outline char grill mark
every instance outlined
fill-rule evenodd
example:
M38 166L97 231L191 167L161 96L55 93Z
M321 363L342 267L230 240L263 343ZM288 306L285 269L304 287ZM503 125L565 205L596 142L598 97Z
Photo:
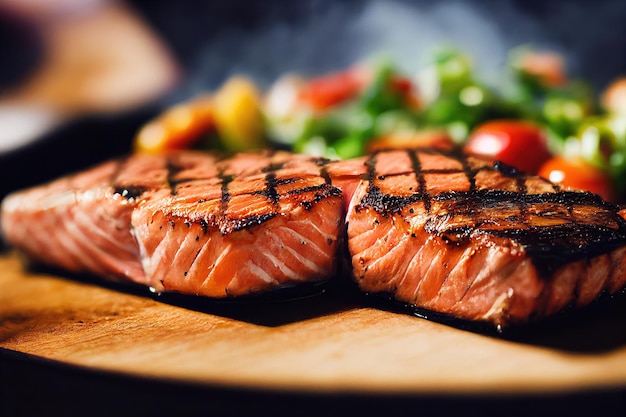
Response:
M223 235L249 228L256 225L259 225L271 219L276 216L277 212L272 212L264 214L256 215L252 215L240 218L235 218L225 219L220 229Z
M504 176L514 178L516 179L517 192L520 194L527 194L526 179L524 175L515 168L508 165L500 161L494 161L493 166L494 170L503 174Z
M490 234L515 240L522 245L541 271L548 274L567 262L586 257L593 257L622 246L626 240L626 223L620 216L616 216L608 203L602 201L595 194L576 192L563 192L531 195L495 190L482 190L474 193L446 193L433 197L437 201L441 201L444 214L435 216L425 225L425 230L429 233L440 236L457 236L456 243L460 244L473 233ZM472 225L457 227L454 218L470 217L473 221ZM512 216L508 214L512 204L519 210L519 214ZM593 209L592 219L585 218L583 211ZM543 219L547 219L550 223L542 225ZM559 216L558 209L563 213Z
M118 194L130 201L137 199L147 192L156 190L162 187L168 188L172 196L177 195L179 185L195 180L195 178L177 178L181 172L188 167L173 154L161 161L149 156L139 161L146 166L145 171L136 170L137 159L128 157L119 159L117 168L111 176L110 183L114 194Z
M281 184L285 183L285 180L278 180L276 176L276 172L284 167L284 162L271 162L259 171L266 173L264 180L264 189L250 192L249 195L261 195L265 197L270 206L269 212L261 214L254 214L241 217L226 217L227 204L230 199L230 195L228 191L228 184L235 178L231 177L229 182L222 181L222 200L223 202L226 194L229 197L223 207L224 209L222 221L223 226L221 228L223 234L248 228L252 226L261 224L266 221L274 217L278 214L278 207L280 196L277 191L276 187Z
M321 177L324 179L326 184L332 184L332 179L329 173L328 174L327 165L331 162L328 158L318 157L313 159L312 158L312 162L320 168L319 172Z
M474 175L478 170L468 165L463 158L454 154L443 154L448 158L455 161L459 168L451 168L447 167L439 168L432 167L425 169L420 161L420 155L441 155L440 151L425 149L407 150L406 154L410 162L406 169L382 175L376 169L378 161L377 156L386 152L382 151L374 153L366 160L368 188L367 193L355 209L359 210L371 207L381 215L385 216L401 212L407 206L422 202L427 213L431 211L431 202L441 193L433 193L428 190L428 175L447 176L457 174L464 174L469 184L470 192L474 192L476 188ZM388 178L413 174L417 183L417 190L409 194L396 195L383 192L379 185L379 181L383 182Z
M226 210L231 197L229 189L229 185L234 179L234 175L228 175L224 174L223 170L219 170L218 177L220 181L221 187L221 199L220 197L221 209L220 211L222 215Z
M220 169L218 175L220 181L221 195L220 199L219 218L223 220L225 216L231 196L229 189L229 185L234 179L234 175L226 175L222 169ZM207 229L206 220L202 226L205 234Z
M261 169L261 172L266 173L272 173L281 169L284 167L284 162L270 162L267 166Z
M260 214L253 214L242 216L231 216L227 215L228 205L231 196L228 190L228 186L234 178L233 176L227 177L228 181L222 180L222 210L220 219L222 235L242 230L262 223L269 220L278 214L278 205L280 197L276 189L280 182L276 177L276 171L281 169L285 165L281 162L276 163L271 162L260 170L266 174L264 180L264 189L241 194L258 195L264 196L271 207L268 212Z
M171 195L174 196L178 195L180 187L197 182L201 182L209 180L213 178L214 174L212 171L204 172L196 170L201 166L197 161L191 160L187 160L179 154L172 154L167 157L165 168L166 172L166 183L170 190ZM213 160L214 164L224 156L219 156ZM217 171L217 176L220 178L219 176L221 172ZM191 169L192 173L187 172Z
M231 194L229 188L229 184L235 179L234 175L230 174L225 174L224 169L220 168L218 172L218 177L220 184L220 190L221 195L220 198L220 202L218 214L218 218L220 219L220 223L225 223L226 214L231 197ZM206 220L201 219L201 227L206 235L208 229Z
M330 185L331 180L329 175L323 168L329 161L321 157L310 160L316 165L320 167L320 175L324 180L323 184L312 186L297 187L295 186L280 194L277 188L291 184L296 184L304 179L300 176L281 178L279 177L280 171L286 166L285 162L271 162L265 167L260 170L267 174L264 179L265 189L251 192L250 195L260 195L264 196L271 207L271 211L265 214L248 216L244 218L232 219L226 220L230 223L227 230L237 231L249 227L260 224L272 218L277 215L280 209L279 205L282 199L286 199L313 192L314 194L312 201L302 201L301 204L305 209L310 210L314 204L328 197L332 196L336 197L340 196L341 191Z
M322 157L313 157L311 160L314 164L320 168L319 175L325 180L326 184L332 184L332 179L329 173L328 174L327 166L331 161L330 159Z
M141 186L125 185L127 186L119 185L113 185L113 193L121 196L127 200L132 201L137 198L144 194L148 189L147 187Z
M456 154L443 154L444 162L449 165L456 161L459 168L424 166L419 159L434 154L427 149L406 151L417 184L416 189L399 190L384 183L396 177L406 176L408 167L400 166L395 171L382 173L377 169L382 151L371 155L366 161L368 186L366 194L356 207L356 211L371 208L383 217L405 213L410 217L416 212L424 211L430 215L424 226L425 232L439 237L446 243L460 245L465 244L472 235L487 234L514 240L524 248L542 275L547 276L565 263L602 254L622 246L626 240L626 222L621 216L614 214L619 210L615 206L588 192L565 191L541 178L527 175L505 164L498 162L489 162ZM432 192L438 186L430 184L439 175L445 175L451 178L457 175L456 180L450 180L453 190Z
M275 172L271 172L266 175L265 180L265 190L260 191L258 192L266 197L271 205L275 206L278 204L280 196L278 194L276 188L279 184L279 181L277 180Z
M497 161L493 163L494 170L501 173L505 176L515 178L516 187L517 194L521 196L526 196L528 191L526 184L526 178L515 168L505 164L500 161ZM521 215L524 219L527 217L528 204L523 197L521 198L519 203ZM514 221L518 219L512 219Z
M472 168L469 164L468 160L465 158L460 158L461 164L462 162L463 171L465 174L469 182L469 189L470 193L475 193L476 189L476 175L478 171L478 170Z
M120 179L129 161L129 156L124 158L121 158L116 161L117 165L110 178L109 181L113 190L113 195L119 195L129 201L133 201L149 190L147 186L136 184L124 184Z
M325 181L326 184L332 184L332 179L325 166L322 166L320 170L320 174Z
M168 157L166 165L167 177L166 181L172 195L177 195L177 188L179 184L186 181L183 179L176 179L177 175L185 169L183 165L174 160L174 157Z
M232 191L231 186L236 187L235 183L240 184L238 175L232 173L238 171L229 160L220 167L219 179L221 184L220 214L213 219L212 224L220 229L222 234L227 234L258 225L278 215L281 211L281 204L292 198L299 200L299 195L303 196L301 204L305 209L310 210L314 204L329 196L339 196L341 192L336 187L332 186L328 172L325 177L323 168L329 161L321 157L309 160L319 168L318 174L322 177L324 182L318 185L298 185L299 182L306 182L306 177L285 173L294 168L291 160L280 160L280 155L269 152L267 165L259 168L256 172L264 174L262 181L263 189L244 190ZM265 203L257 201L257 209L253 212L242 212L241 208L231 210L231 204L234 198L241 198L247 196L259 196L265 199ZM304 195L313 193L313 198L309 199ZM252 172L252 176L257 175Z
M419 195L421 195L424 202L424 208L428 214L431 210L431 203L429 195L426 192L426 182L422 172L420 160L417 157L416 152L412 151L407 151L413 168L414 173L418 183L418 191Z
M376 169L378 153L374 153L366 160L368 187L367 192L365 196L355 208L358 211L368 208L372 208L380 214L384 216L400 212L403 208L420 200L423 200L423 195L419 192L414 193L410 196L396 196L383 193L376 182L377 180L384 181L385 176L379 175ZM414 174L419 178L422 171L420 170Z

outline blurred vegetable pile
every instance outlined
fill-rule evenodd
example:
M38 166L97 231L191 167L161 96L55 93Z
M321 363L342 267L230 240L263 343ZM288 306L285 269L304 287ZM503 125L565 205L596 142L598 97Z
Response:
M430 66L409 77L387 62L360 64L338 72L313 78L287 74L278 79L267 91L261 92L251 79L238 76L227 80L221 88L170 108L149 122L138 132L134 145L137 152L160 152L171 149L196 148L236 151L273 147L336 158L351 158L380 148L426 146L449 148L459 147L467 152L489 155L528 173L541 175L554 182L594 192L611 201L626 202L626 78L616 80L599 95L584 81L567 78L563 58L551 52L538 52L526 47L511 51L503 79L509 81L497 86L489 85L478 77L469 56L455 50L443 50L435 55Z

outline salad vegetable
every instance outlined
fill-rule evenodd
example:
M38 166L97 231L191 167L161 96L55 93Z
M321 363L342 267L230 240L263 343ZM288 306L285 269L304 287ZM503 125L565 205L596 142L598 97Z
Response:
M555 183L564 185L593 192L608 200L615 200L615 191L609 175L589 163L581 158L567 158L560 156L556 156L551 158L543 164L539 171L539 175Z
M222 147L232 151L241 151L260 148L266 145L260 105L260 93L252 81L243 77L233 77L224 84L216 93L213 98L213 114L215 125Z
M626 77L618 79L599 95L586 81L567 78L565 60L559 54L522 47L510 51L502 85L494 86L479 77L469 56L454 49L443 49L434 55L430 65L414 74L404 74L388 61L366 62L332 73L310 78L292 74L283 75L266 91L261 92L251 79L239 76L229 79L216 92L198 97L173 107L146 124L136 136L134 144L136 152L157 152L178 148L215 148L230 151L239 151L264 147L277 147L334 158L350 158L379 149L393 147L429 146L460 149L466 152L489 155L528 173L541 175L559 183L595 192L615 202L626 203Z
M178 104L144 125L138 133L134 141L134 148L136 152L158 153L164 150L189 148L196 144L202 135L210 131L214 126L213 107L210 96L203 95L185 103Z
M522 120L496 120L485 122L473 130L464 146L464 150L471 153L487 155L531 174L536 174L543 163L550 158L545 135L542 129L533 123Z

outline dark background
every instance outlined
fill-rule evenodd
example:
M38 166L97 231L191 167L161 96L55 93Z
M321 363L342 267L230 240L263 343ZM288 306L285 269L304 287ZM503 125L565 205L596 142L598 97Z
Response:
M217 2L180 1L174 8L169 0L148 1L136 0L131 2L166 39L190 74L193 86L214 87L230 73L237 71L250 72L266 83L287 70L314 72L339 68L381 49L393 51L395 59L415 68L430 50L442 43L450 42L475 55L477 65L489 69L501 65L509 48L528 43L555 50L566 55L571 75L590 79L599 89L626 70L626 3L620 0L585 1L581 0L468 0L460 1L392 0L355 0L337 1L315 0L280 0L268 1L238 0Z

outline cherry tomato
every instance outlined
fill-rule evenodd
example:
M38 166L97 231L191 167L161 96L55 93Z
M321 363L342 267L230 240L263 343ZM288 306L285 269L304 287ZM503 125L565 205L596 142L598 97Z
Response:
M468 153L485 155L503 162L525 172L534 174L550 156L547 146L547 140L541 128L527 121L497 120L487 122L477 127L471 134L463 149Z
M599 195L604 199L610 201L614 201L615 197L615 192L614 187L609 176L601 170L592 165L588 162L581 158L575 158L553 157L544 163L539 171L539 175L555 183L577 189L588 191Z
M308 104L315 110L324 110L328 108L357 96L360 91L364 88L368 81L369 75L363 70L359 68L351 68L347 70L312 79L304 86L300 92L300 100Z

